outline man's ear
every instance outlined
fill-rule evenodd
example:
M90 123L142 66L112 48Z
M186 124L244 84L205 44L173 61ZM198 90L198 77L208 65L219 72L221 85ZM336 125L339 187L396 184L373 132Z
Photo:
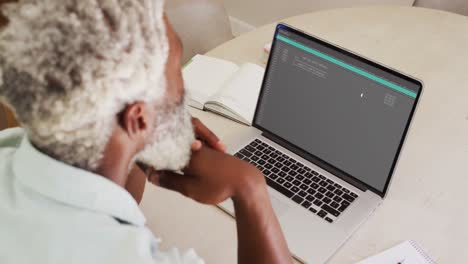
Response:
M126 107L120 116L119 124L130 140L135 140L139 141L143 143L147 137L150 131L153 126L152 121L153 119L151 115L152 114L147 103L141 102L136 102Z

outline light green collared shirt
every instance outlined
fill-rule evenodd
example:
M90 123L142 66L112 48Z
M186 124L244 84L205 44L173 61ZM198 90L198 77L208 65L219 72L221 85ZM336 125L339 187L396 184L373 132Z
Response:
M203 262L192 249L182 254L176 249L165 252L159 250L159 241L145 226L145 218L134 199L124 188L101 176L68 165L39 152L30 142L21 128L0 131L0 264L43 263L51 264L76 263L93 263L110 264L137 263L198 264Z

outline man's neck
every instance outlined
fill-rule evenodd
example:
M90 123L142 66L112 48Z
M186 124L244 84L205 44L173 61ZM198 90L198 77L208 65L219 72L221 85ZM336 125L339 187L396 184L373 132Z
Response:
M110 164L104 164L104 163L94 172L97 174L109 179L110 180L121 186L122 186L124 189L126 185L128 180L129 166L127 162L123 162L119 163L117 162L113 162Z
M98 169L94 172L105 177L121 186L125 188L127 183L131 165L134 154L128 149L122 146L119 141L112 138L112 135L104 152L103 158Z
M138 203L141 203L146 182L146 176L143 171L136 166L130 167L132 164L134 153L129 153L124 156L125 150L119 148L119 146L115 146L109 145L106 149L101 165L95 173L103 176L123 187L129 192ZM112 155L112 153L118 153L122 155ZM110 142L116 142L111 140Z

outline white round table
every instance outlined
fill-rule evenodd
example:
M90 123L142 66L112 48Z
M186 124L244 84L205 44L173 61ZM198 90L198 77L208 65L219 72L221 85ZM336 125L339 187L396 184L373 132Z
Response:
M329 263L353 263L410 238L419 242L438 263L468 263L468 227L468 210L464 207L468 200L468 17L428 9L395 7L370 7L333 10L302 15L282 20L293 26L423 80L425 86L420 104L411 128L387 197L382 205L371 217L333 257ZM237 240L234 220L216 207L200 205L177 194L148 185L141 206L148 219L148 225L158 237L163 238L163 247L177 246L183 249L193 248L209 263L236 263ZM238 62L255 62L261 65L262 47L272 39L275 25L270 24L226 43L211 51L207 55ZM193 110L194 116L198 116L224 140L228 141L246 127L210 113Z

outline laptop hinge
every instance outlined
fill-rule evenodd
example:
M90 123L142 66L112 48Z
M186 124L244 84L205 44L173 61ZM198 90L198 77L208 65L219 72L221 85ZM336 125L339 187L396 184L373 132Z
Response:
M296 147L282 139L270 133L263 131L261 135L274 142L305 159L318 166L324 170L334 175L353 186L364 192L368 190L367 186L364 184L338 169L316 157Z

